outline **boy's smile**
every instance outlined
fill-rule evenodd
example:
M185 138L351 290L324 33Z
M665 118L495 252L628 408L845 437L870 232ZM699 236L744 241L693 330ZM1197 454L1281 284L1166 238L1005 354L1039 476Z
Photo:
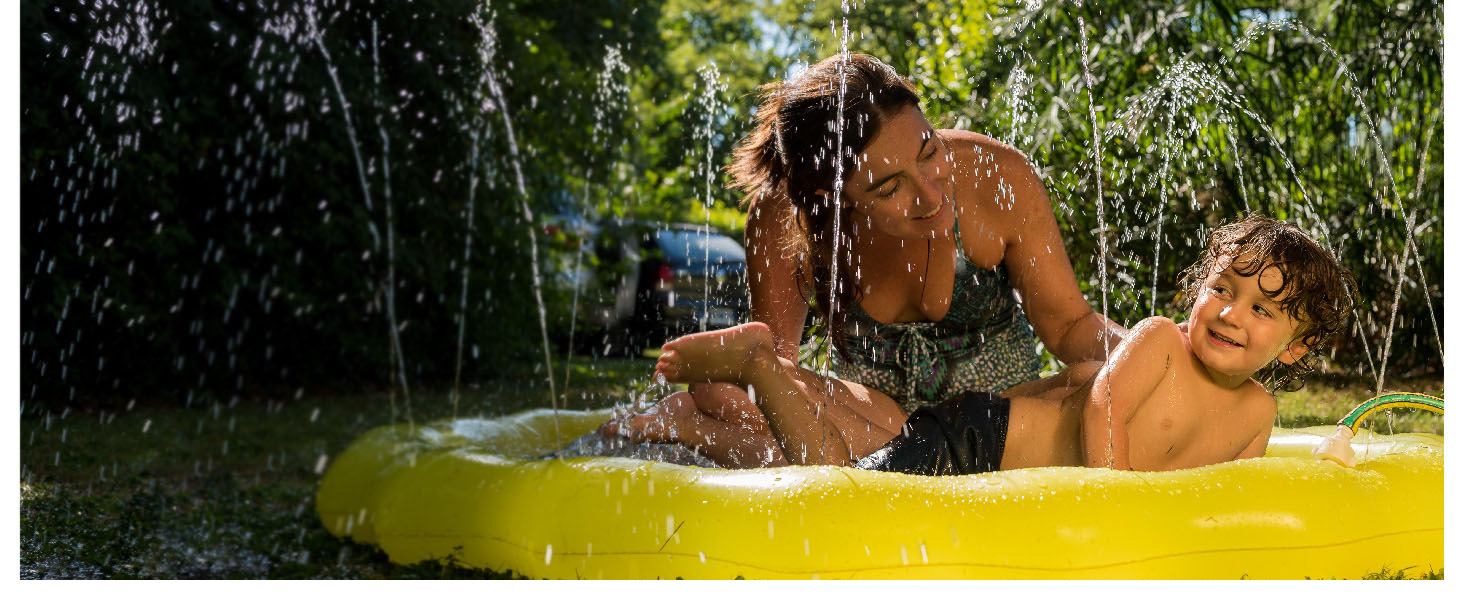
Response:
M1270 263L1253 275L1242 275L1239 271L1250 271L1253 267L1248 257L1239 257L1212 273L1205 281L1190 316L1188 340L1192 351L1217 383L1226 387L1238 386L1276 358L1289 365L1307 349L1294 341L1300 325L1279 305L1284 296L1271 297L1266 294L1280 291L1285 282L1281 267Z

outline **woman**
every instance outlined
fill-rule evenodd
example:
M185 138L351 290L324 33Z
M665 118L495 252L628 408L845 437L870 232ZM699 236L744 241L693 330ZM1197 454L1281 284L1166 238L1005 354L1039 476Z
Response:
M919 97L910 83L874 57L854 53L823 59L792 81L764 84L755 128L739 146L729 170L747 205L746 239L753 320L770 325L778 356L795 362L809 305L832 334L837 378L884 392L901 405L871 404L854 406L867 423L902 423L903 413L964 391L998 391L1039 377L1038 339L1064 363L1104 359L1106 348L1118 346L1127 330L1094 312L1082 297L1041 180L1019 150L967 130L934 130L919 109ZM641 440L685 442L726 466L767 466L787 464L763 416L745 390L727 384L704 384L666 398L652 413L605 425L601 431ZM841 135L844 152L834 152Z

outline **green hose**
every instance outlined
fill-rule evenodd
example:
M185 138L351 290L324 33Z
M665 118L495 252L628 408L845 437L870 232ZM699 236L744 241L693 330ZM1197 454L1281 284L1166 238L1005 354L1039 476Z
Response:
M1339 421L1339 425L1348 427L1355 433L1362 421L1378 411L1391 408L1417 408L1440 414L1444 413L1444 402L1442 398L1414 393L1389 393L1374 398L1360 405Z

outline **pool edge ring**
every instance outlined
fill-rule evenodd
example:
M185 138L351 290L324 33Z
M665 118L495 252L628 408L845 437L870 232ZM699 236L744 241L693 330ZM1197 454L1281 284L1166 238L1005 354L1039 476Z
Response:
M430 560L534 578L795 578L1064 579L1147 578L1362 578L1386 568L1440 569L1443 565L1443 439L1435 433L1357 434L1358 467L1352 470L1311 458L1316 440L1330 434L1333 426L1274 428L1264 457L1168 472L1135 472L1077 467L1047 467L962 476L928 477L833 467L790 467L738 470L707 469L617 457L538 459L555 449L552 412L544 410L490 419L460 419L377 428L334 457L317 488L315 510L331 534L379 547L393 563L408 565ZM610 412L559 411L560 427L568 437L595 430Z

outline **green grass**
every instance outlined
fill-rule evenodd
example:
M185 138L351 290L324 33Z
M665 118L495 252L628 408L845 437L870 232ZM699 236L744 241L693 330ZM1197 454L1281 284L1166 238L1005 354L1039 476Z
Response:
M407 404L384 393L194 402L194 407L144 405L116 412L87 407L48 415L23 407L21 422L21 578L502 578L514 575L433 562L405 566L392 564L378 549L334 539L317 521L312 501L322 465L361 433L382 424L406 417ZM646 360L575 360L571 366L567 409L602 408L646 386L653 362ZM549 404L542 371L525 367L496 381L467 387L458 405L460 416L498 416ZM1331 424L1372 393L1364 382L1331 381L1312 384L1307 391L1280 397L1281 426ZM423 421L452 416L452 403L445 389L415 393L410 407L413 419ZM1390 419L1393 430L1443 432L1440 416L1401 412ZM1401 568L1380 570L1373 578L1436 578L1443 574ZM1397 389L1436 394L1443 388L1440 380L1402 381ZM1386 434L1389 417L1379 415L1367 426ZM554 377L563 390L564 365L558 364Z
M1298 392L1282 393L1277 396L1278 412L1277 425L1291 428L1334 424L1359 404L1377 395L1373 382L1355 378L1326 377L1311 383ZM1380 412L1370 417L1362 426L1377 433L1420 432L1443 434L1443 416L1425 411L1400 409ZM1384 391L1404 391L1443 397L1443 383L1439 378L1415 378L1389 384Z

